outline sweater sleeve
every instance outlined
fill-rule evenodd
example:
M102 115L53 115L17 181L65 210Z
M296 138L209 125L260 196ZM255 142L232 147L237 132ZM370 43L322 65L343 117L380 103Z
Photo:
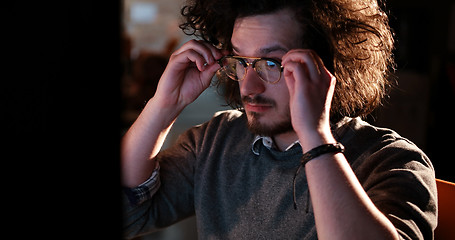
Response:
M194 215L194 165L196 161L197 151L197 142L200 140L205 124L191 129L180 135L177 141L174 145L158 154L156 159L159 164L159 169L157 169L147 181L136 188L127 190L124 195L123 212L123 234L126 239L132 238L162 229L188 217Z
M396 228L399 234L402 239L433 239L433 232L436 227L437 221L437 195L434 171L432 164L425 154L413 144L404 138L386 140L368 156L368 160L357 169L359 179L362 183L364 188L371 199L376 206L392 223Z

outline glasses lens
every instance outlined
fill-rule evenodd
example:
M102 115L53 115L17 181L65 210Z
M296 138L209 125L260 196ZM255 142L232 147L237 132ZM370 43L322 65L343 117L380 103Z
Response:
M263 59L256 62L255 67L255 69L259 76L265 81L271 83L275 83L279 81L281 76L281 65L277 62L271 60L267 60Z
M245 74L245 68L242 63L240 59L238 59L231 57L225 57L222 61L221 63L223 67L223 70L226 75L233 80L238 81L242 79Z

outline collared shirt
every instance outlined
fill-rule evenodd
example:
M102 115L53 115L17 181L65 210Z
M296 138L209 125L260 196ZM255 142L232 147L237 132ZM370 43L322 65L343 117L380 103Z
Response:
M130 203L135 206L140 204L151 198L156 192L159 188L161 184L159 174L160 166L158 162L157 162L154 170L152 173L150 178L148 179L143 183L134 188L128 188L124 187L124 191Z
M258 140L262 140L262 144L269 149L277 149L276 145L271 137L257 135L254 140L251 147L252 151L255 155L260 155L258 150L258 146L256 144L260 141ZM300 144L299 140L298 140L294 142L285 149L285 151L287 151L289 150L297 144L301 145Z

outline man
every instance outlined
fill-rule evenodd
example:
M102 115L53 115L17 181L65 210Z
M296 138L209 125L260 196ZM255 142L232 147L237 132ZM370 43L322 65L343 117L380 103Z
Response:
M181 11L188 21L181 27L205 39L186 43L172 55L159 83L156 93L124 137L122 145L122 170L126 196L125 205L125 235L132 237L165 227L192 215L196 215L199 238L207 239L431 239L436 225L436 190L433 167L424 153L409 141L391 130L374 127L360 119L378 106L389 85L386 76L391 64L392 39L386 16L374 1L263 1L196 1ZM209 122L193 128L184 133L172 148L159 152L165 137L179 113L210 85L211 79L216 72L227 101L239 109L216 114Z

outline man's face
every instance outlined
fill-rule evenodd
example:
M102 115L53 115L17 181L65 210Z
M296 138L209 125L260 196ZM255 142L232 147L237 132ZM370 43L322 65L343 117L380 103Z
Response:
M273 58L281 61L282 57L290 50L299 47L301 31L292 11L287 9L270 14L253 16L236 19L231 40L234 55L250 57L262 57ZM283 75L278 83L274 84L270 84L261 80L256 72L249 65L246 75L243 80L239 81L239 86L243 104L248 120L249 129L255 134L272 136L278 134L293 131L291 122L289 104L289 93Z

